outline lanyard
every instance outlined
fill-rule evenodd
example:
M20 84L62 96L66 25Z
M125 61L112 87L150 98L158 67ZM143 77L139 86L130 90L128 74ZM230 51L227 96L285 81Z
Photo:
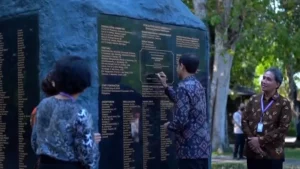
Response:
M263 97L265 95L262 95L261 98L261 110L262 114L261 112L260 122L262 122L262 119L265 111L273 104L274 100L273 100L267 105L268 106L264 108Z
M68 98L72 100L73 101L75 101L75 98L68 94L63 92L60 92L59 94Z

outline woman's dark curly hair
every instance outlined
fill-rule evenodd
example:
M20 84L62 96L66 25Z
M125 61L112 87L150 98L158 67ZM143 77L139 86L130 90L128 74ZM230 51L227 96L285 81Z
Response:
M53 73L54 73L52 70L42 82L41 87L44 93L48 96L53 96L59 93L57 89L55 87L55 83L52 82L54 82L53 77Z

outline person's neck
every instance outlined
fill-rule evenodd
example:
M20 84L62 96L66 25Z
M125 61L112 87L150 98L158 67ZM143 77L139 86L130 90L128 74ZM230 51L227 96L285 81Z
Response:
M277 93L277 90L273 91L267 92L265 90L264 94L264 98L267 100L268 100L272 97Z
M72 95L71 96L76 99L79 97L80 93Z
M59 94L55 96L57 97L55 98L61 99L65 99L63 100L67 99L71 99L69 97ZM80 93L76 93L78 94L74 94L70 95L72 98L77 99L79 97Z
M184 73L182 76L182 80L183 80L191 76L193 76L193 74L188 73Z

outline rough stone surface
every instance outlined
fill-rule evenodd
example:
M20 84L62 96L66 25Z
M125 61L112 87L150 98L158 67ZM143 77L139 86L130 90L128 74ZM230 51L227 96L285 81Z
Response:
M187 7L179 0L0 0L0 19L6 17L14 17L18 15L24 15L30 13L39 13L40 41L40 79L44 78L53 65L55 61L61 56L70 54L79 55L89 60L93 74L93 80L92 87L85 91L80 100L94 116L95 121L94 125L98 129L98 94L99 90L98 75L98 70L97 61L98 63L97 36L97 16L102 13L126 16L134 18L151 20L159 22L186 26L206 30L205 25L193 15Z

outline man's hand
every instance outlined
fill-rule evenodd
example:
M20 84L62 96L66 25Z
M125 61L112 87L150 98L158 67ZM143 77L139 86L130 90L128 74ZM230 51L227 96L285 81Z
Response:
M262 156L266 155L265 154L265 153L261 148L259 142L259 138L257 137L251 137L247 138L249 139L248 143L250 148L253 149L251 150L261 155Z
M99 133L94 133L94 138L96 143L98 144L101 140L101 134Z
M167 77L164 72L161 72L156 74L164 87L168 87L167 81Z
M171 122L167 122L165 123L164 124L164 129L168 130L168 126L170 123Z

